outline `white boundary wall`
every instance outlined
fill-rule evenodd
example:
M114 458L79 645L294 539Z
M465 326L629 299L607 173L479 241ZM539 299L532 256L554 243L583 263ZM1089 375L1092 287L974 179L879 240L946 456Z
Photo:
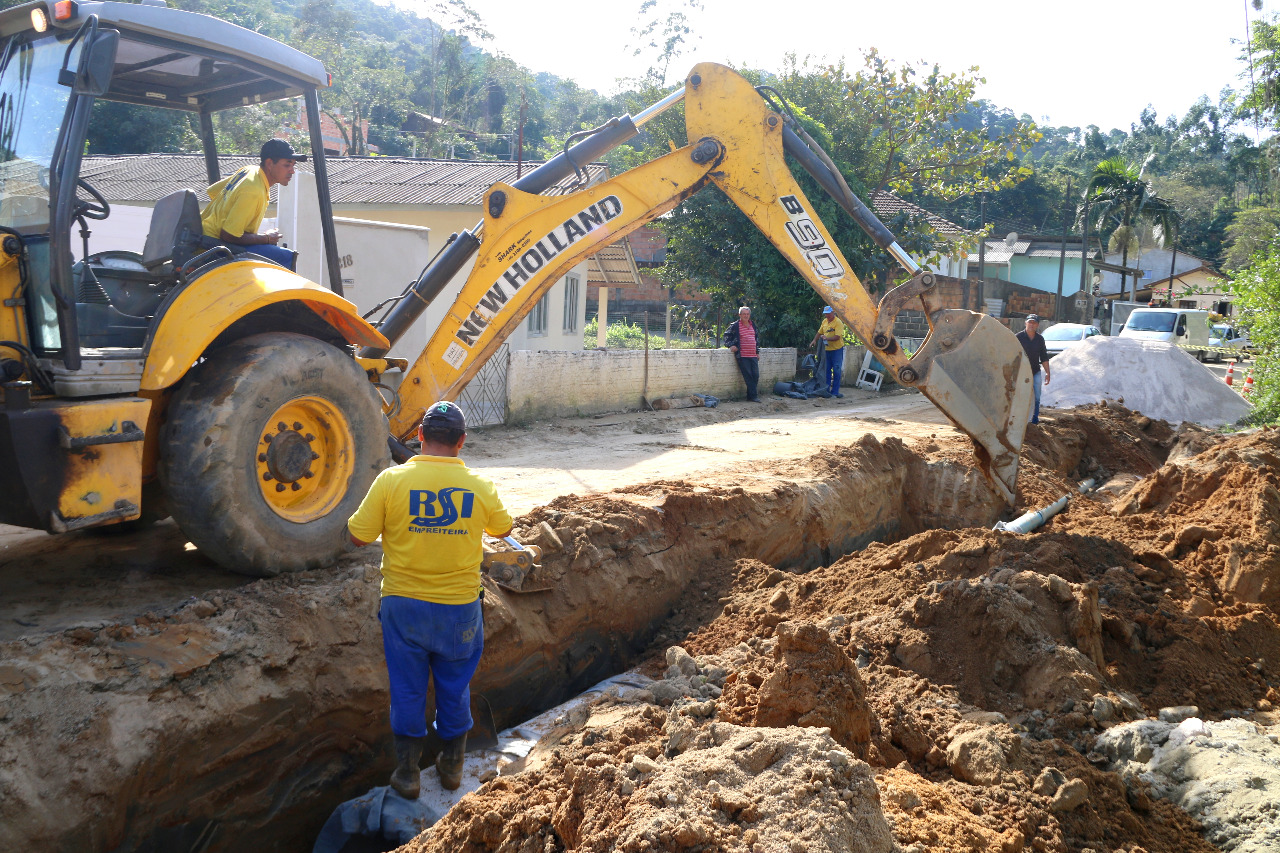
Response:
M509 423L521 423L543 418L591 414L640 408L644 384L644 350L578 351L574 352L511 350L507 379ZM745 387L734 355L724 348L652 350L648 353L648 399L704 393L728 400L745 397ZM759 392L762 399L771 395L775 382L795 378L797 352L795 348L766 348L761 350Z

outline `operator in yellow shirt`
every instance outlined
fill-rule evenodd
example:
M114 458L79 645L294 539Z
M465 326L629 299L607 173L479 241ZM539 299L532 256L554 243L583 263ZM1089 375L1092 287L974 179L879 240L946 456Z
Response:
M421 452L405 463L382 471L348 524L351 541L359 547L382 537L383 555L380 615L390 686L390 718L398 763L389 785L404 798L417 799L420 785L419 763L426 748L428 764L434 758L443 788L455 791L460 784L467 733L472 727L469 686L483 650L483 617L481 603L482 531L496 537L510 535L513 522L491 481L471 471L458 456L466 439L464 414L453 402L441 401L427 409L419 429ZM430 728L425 721L428 683L435 678L436 715Z
M844 398L840 391L843 368L845 342L844 338L846 329L842 321L835 315L832 306L825 306L822 313L823 318L819 329L810 345L813 348L821 338L825 343L825 377L829 392L833 397Z
M290 143L282 139L270 139L261 147L259 166L246 166L207 188L211 201L201 213L206 249L223 244L237 254L251 252L293 270L295 266L295 253L277 245L281 236L278 230L257 233L270 201L270 188L276 185L287 186L294 175L296 161L306 161L306 156L295 153Z

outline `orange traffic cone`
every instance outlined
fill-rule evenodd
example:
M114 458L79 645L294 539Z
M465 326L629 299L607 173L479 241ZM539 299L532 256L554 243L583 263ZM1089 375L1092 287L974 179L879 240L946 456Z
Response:
M1250 395L1253 390L1254 385L1253 372L1251 368L1244 383L1242 394L1246 398Z
M1225 377L1225 382L1227 386L1233 386L1233 376L1234 366L1235 362L1233 360L1229 365L1228 371Z

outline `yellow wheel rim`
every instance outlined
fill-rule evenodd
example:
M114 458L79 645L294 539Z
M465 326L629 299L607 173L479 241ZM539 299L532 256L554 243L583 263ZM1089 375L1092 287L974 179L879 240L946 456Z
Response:
M263 425L257 449L256 466L258 481L267 505L281 517L296 523L305 523L325 516L342 501L353 473L354 438L347 420L340 410L325 399L313 395L291 400L280 406Z

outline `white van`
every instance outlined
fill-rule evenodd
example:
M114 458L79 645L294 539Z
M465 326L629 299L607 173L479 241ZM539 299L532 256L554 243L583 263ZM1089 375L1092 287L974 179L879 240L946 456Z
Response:
M1141 308L1133 311L1129 316L1119 336L1144 340L1158 341L1177 345L1204 362L1208 356L1207 350L1200 348L1209 346L1209 312L1204 310L1173 308Z

